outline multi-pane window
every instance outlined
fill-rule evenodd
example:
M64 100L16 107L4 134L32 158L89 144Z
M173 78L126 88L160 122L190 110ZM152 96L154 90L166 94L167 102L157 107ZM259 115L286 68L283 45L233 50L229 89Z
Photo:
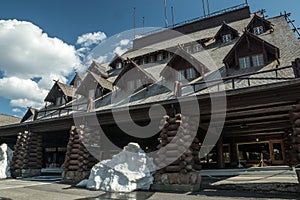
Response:
M121 69L122 67L122 63L120 62L119 61L116 65L116 69Z
M154 56L150 56L150 63L154 63L155 61Z
M95 97L95 90L94 89L90 89L88 95L89 99L94 99Z
M193 52L197 52L201 51L201 45L199 44L197 44L193 46Z
M264 61L263 54L258 54L260 55L256 55L252 56L252 58L253 66L256 67L263 66L264 65Z
M185 70L179 70L181 71L176 71L176 80L180 80L179 81L184 79L186 77L184 76Z
M196 72L194 68L190 68L186 70L186 78L189 79L194 79L196 76Z
M61 103L62 97L57 97L56 100L56 105L61 105Z
M142 83L141 79L137 79L136 82L136 88L140 88L142 85Z
M225 34L227 35L223 35L222 38L223 43L226 43L231 41L232 39L232 38L231 34Z
M157 55L157 60L159 61L163 60L163 54L161 53Z
M250 67L251 66L250 61L250 57L242 57L244 58L239 58L239 65L241 69L245 69Z
M133 90L135 86L135 80L129 80L127 83L127 87L129 90Z
M77 82L76 80L76 88L78 88L80 86L81 82L79 79Z
M258 26L253 28L253 32L255 35L259 35L263 33L264 31L263 26Z
M101 88L99 87L96 88L95 96L96 98L102 95Z
M192 51L191 50L191 46L187 46L185 49L187 53L191 53Z

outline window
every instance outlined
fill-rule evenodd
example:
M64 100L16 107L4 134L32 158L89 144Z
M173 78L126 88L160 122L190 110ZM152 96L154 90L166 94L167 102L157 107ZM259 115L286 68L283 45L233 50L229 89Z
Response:
M101 93L101 88L99 87L96 88L95 97L97 97L101 96L102 92Z
M116 69L121 69L122 67L122 63L120 62L119 61L116 65Z
M136 79L136 88L138 88L142 86L142 82L139 78L137 81Z
M193 51L193 52L197 52L201 51L201 45L200 44L196 44L195 46L194 44Z
M184 74L185 70L179 70L181 71L177 71L176 74L176 79L179 80L179 81L184 79L185 78Z
M185 49L187 53L191 53L191 46L187 46Z
M163 54L162 53L157 55L157 60L159 61L163 60Z
M227 43L231 41L232 39L232 38L231 34L225 34L227 35L223 35L222 38L223 43Z
M264 59L262 54L258 54L260 55L256 55L252 56L252 58L253 66L256 67L263 66L264 64Z
M154 56L150 56L150 63L154 63L155 61Z
M186 70L186 78L189 79L194 79L196 76L196 72L194 68L190 68Z
M250 57L242 57L244 58L239 58L239 64L241 69L245 69L250 67L251 66L250 63Z
M132 90L134 89L135 85L135 81L133 80L131 80L127 82L127 89Z
M141 66L142 65L146 64L146 58L142 58L141 62Z
M263 26L258 26L253 28L253 32L255 35L259 35L263 33L264 31Z
M89 97L88 95L89 99L94 99L95 97L95 90L94 89L90 89L89 92Z
M57 97L56 100L56 105L61 105L61 103L62 97Z
M80 86L81 82L79 79L76 83L76 88L78 88Z
M66 103L66 101L65 97L61 97L61 103L62 105Z

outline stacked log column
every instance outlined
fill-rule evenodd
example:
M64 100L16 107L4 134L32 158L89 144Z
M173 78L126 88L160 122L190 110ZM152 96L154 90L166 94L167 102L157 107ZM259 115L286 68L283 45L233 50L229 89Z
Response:
M12 176L15 177L29 177L33 176L40 175L43 162L42 161L43 157L42 150L42 135L26 131L23 133L19 133L13 156L11 167Z
M185 188L179 188L182 190L193 190L200 186L200 175L197 171L201 169L200 161L198 157L200 146L199 140L196 136L197 131L198 127L198 123L192 117L182 116L181 114L177 114L173 118L169 116L164 116L161 124L162 132L161 130L159 141L160 143L157 148L159 149L159 156L155 159L157 167L164 167L155 174L155 184L160 185L164 188L173 190L181 186L185 186ZM171 187L174 186L173 189L168 187ZM164 165L168 165L165 168Z
M292 125L292 132L286 134L285 143L286 162L291 166L292 166L296 167L296 171L298 176L299 184L300 182L300 104L293 106L290 112L290 118Z
M85 146L83 142L86 139L84 135L85 134L85 130L83 126L78 128L74 127L71 128L69 140L67 147L67 150L64 164L64 168L63 179L67 181L74 182L78 182L88 177L91 169L93 165L97 163L97 160L90 154L88 150Z

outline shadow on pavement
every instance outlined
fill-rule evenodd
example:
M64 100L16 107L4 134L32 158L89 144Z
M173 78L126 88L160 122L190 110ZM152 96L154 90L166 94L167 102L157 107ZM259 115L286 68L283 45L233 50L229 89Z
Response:
M135 191L137 192L125 193L108 193L108 192L96 197L91 198L77 199L80 200L146 200L150 198L154 193L155 192L149 192L139 191Z

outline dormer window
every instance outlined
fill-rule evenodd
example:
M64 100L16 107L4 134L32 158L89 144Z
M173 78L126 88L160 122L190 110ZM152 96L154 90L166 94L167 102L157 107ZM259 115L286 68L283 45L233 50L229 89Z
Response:
M227 35L223 35L222 38L223 43L227 43L231 41L232 39L232 38L231 34L225 34Z
M255 35L259 35L263 33L264 31L264 30L263 26L258 26L253 28L253 32Z
M163 59L163 54L161 53L157 55L157 59L158 61L162 61Z
M193 46L193 51L194 53L202 51L201 50L201 45L199 44L197 44Z
M121 69L122 67L122 63L120 62L119 61L116 65L116 69Z
M80 86L81 82L79 79L76 83L76 88L78 88Z
M90 100L91 99L94 99L95 97L95 90L94 89L90 89L89 92L88 96Z
M185 74L185 70L179 70L181 71L177 71L176 74L176 80L180 81L184 79L185 79L184 72Z
M239 65L241 69L243 69L250 68L251 64L250 63L250 57L241 57L243 58L239 58Z
M129 80L127 83L127 89L129 90L133 90L135 86L135 81L133 80Z
M192 51L191 50L191 46L187 46L185 49L187 53L191 53Z
M262 66L264 65L264 61L263 54L260 54L252 56L253 67L257 67Z
M196 76L196 72L194 68L188 68L186 71L186 78L189 79L194 79Z
M61 105L62 97L57 97L56 100L56 105Z
M256 55L250 56L239 58L239 64L241 69L244 69L252 67L257 67L264 66L264 59L263 54L260 54Z

